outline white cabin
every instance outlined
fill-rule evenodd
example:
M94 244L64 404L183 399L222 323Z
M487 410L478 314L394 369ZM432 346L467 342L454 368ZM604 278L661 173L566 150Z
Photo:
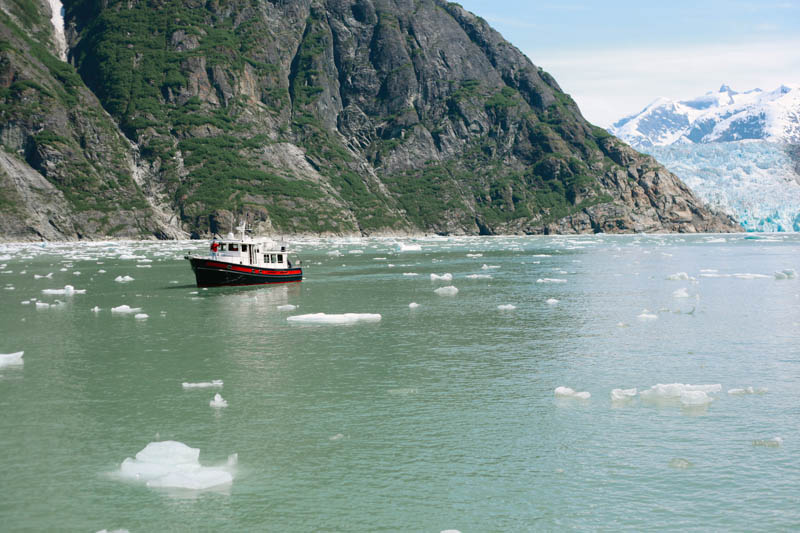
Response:
M244 228L240 226L241 237L237 239L231 232L225 239L216 240L218 247L216 255L212 252L210 258L229 263L265 268L280 269L289 269L293 266L288 256L288 252L285 245L263 237L253 238L246 236Z

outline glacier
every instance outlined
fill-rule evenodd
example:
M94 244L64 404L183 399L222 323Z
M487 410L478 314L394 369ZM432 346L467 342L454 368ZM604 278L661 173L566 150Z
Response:
M688 100L657 99L640 112L618 121L608 130L639 150L651 155L684 181L704 201L722 211L735 217L747 231L779 232L800 230L800 87L782 85L773 91L752 90L739 93L724 84L719 90Z

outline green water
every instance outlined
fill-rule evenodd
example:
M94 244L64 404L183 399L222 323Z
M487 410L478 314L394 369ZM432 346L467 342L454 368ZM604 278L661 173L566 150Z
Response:
M197 289L183 253L202 251L204 243L111 243L0 247L0 354L24 350L24 366L0 367L0 530L85 531L119 528L135 531L495 531L628 529L783 530L800 528L798 445L800 441L800 279L775 280L774 271L800 268L800 236L786 235L757 240L734 236L472 238L419 240L421 251L400 252L391 240L303 241L296 244L307 278L301 283L246 289ZM204 491L151 488L118 475L120 463L154 441L175 440L200 449L200 463L214 466L239 453L233 483ZM635 400L623 406L611 404L610 389L673 383L722 384L709 407L698 409ZM381 322L346 325L306 325L287 322L288 315L319 313L381 313ZM554 398L558 385L592 393L588 401ZM183 390L181 382L224 380L223 389ZM40 292L69 284L87 293L52 297ZM110 313L111 307L138 306L148 319ZM729 395L728 388L767 387L766 394ZM455 297L436 296L433 290L449 284L460 289ZM229 402L222 410L208 406L217 391ZM431 281L430 274L453 273L452 282ZM38 310L30 298L64 305ZM778 447L753 444L778 436L784 440ZM667 280L682 271L695 280ZM566 283L536 283L544 278L565 279ZM299 306L294 312L276 309L286 303ZM124 274L135 278L127 284L113 281ZM657 319L637 318L647 308ZM685 287L688 299L672 295Z

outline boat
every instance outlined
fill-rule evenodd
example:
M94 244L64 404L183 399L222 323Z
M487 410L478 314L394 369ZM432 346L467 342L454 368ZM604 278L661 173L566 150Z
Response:
M198 287L241 286L277 283L298 282L302 280L303 273L299 263L293 264L289 257L290 253L284 244L262 237L254 238L247 235L246 225L243 224L236 228L240 232L238 238L230 232L225 239L213 239L210 246L210 252L208 256L192 255L183 256L190 262Z

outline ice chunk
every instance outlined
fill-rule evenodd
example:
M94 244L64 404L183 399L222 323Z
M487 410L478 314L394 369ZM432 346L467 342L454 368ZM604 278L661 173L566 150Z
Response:
M731 276L738 279L752 280L755 279L768 279L771 277L766 275L761 274L747 273L736 273Z
M645 309L636 317L640 320L645 321L650 320L654 320L658 318L658 316L652 313L646 309Z
M334 250L327 252L327 256L338 257L342 255L340 251L336 250Z
M466 278L473 279L492 279L492 276L488 274L471 274L466 276Z
M447 273L440 275L434 274L436 273L430 273L430 280L452 281L453 277L451 273Z
M127 305L122 305L120 306L111 308L111 313L121 314L125 314L138 313L142 308L132 308Z
M763 394L769 391L768 389L762 387L756 388L749 386L745 388L736 388L730 389L726 392L730 395L735 395L758 394Z
M466 256L472 258L478 258L483 256L483 254L481 253L467 253Z
M227 407L228 405L227 401L223 399L221 395L218 392L210 402L209 405L212 407L216 408L220 408Z
M72 275L80 276L81 274L81 272L77 271L76 271L72 273L74 274Z
M330 437L329 438L330 441L336 441L340 440L344 438L344 435L340 433L337 434Z
M451 286L440 287L440 288L434 290L435 293L440 296L454 296L460 291L456 287L451 285Z
M417 251L421 251L421 246L418 244L412 244L398 243L397 247L397 251L402 252Z
M405 272L404 274L403 272L403 276L418 276L418 273L409 272Z
M690 461L682 458L673 458L669 463L669 467L677 469L687 469L693 466Z
M228 484L233 481L233 475L229 467L210 467L202 466L199 462L199 449L190 447L180 442L174 441L163 441L150 443L133 458L126 458L121 464L119 473L122 478L145 482L148 487L177 488L196 490L201 490Z
M288 304L284 304L286 305L281 305L277 306L277 309L281 311L291 311L296 309L297 307L296 305Z
M28 305L32 302L29 300L24 300L20 302L22 303L20 304L24 305Z
M36 308L39 309L46 309L50 307L50 305L49 303L41 302L36 302Z
M675 298L687 298L689 297L688 290L687 288L680 288L676 290L675 290L672 295Z
M100 269L99 268L98 273L106 273L106 271L102 269Z
M101 310L102 309L97 306L96 306L91 309L91 311L93 311L95 313L99 313Z
M690 279L687 273L685 272L680 272L673 274L669 275L666 279L675 281L676 280L688 280Z
M546 303L549 305L555 305L559 303L559 300L554 298L550 298L546 300Z
M774 275L775 279L778 280L793 279L797 277L797 272L793 269L785 269L781 271L776 271Z
M52 271L51 273L50 273L46 275L42 275L34 274L34 279L51 279L53 275Z
M615 402L622 402L627 401L632 399L636 396L637 392L637 388L633 388L629 389L613 389L610 394L611 396L611 400Z
M649 389L640 392L640 396L643 400L655 403L673 403L678 402L685 406L703 406L713 401L713 399L709 394L721 391L721 384L696 385L673 383L671 384L658 384L653 386Z
M497 308L499 310L515 310L516 308L517 307L511 304L500 304L502 305L498 305Z
M566 283L567 281L566 279L550 278L540 278L536 280L536 283Z
M67 285L62 289L43 289L42 292L43 294L56 295L66 295L83 294L87 293L85 289L75 289L72 285Z
M197 382L193 383L189 382L183 382L182 385L183 389L206 388L210 388L223 387L223 380L213 380L209 382Z
M317 313L313 314L308 314L291 316L287 318L287 321L300 323L323 324L350 324L362 321L373 322L381 320L381 314L355 313L336 314Z
M121 283L125 283L130 282L134 280L135 279L127 275L124 276L117 276L114 281L117 282Z
M560 386L555 389L554 393L556 397L561 397L583 399L587 399L591 397L591 394L588 392L577 392L571 388L563 386Z
M499 269L501 267L498 265L491 265L483 264L481 268L483 270L495 269Z
M706 392L698 390L695 391L689 390L681 392L680 399L681 404L688 406L694 406L705 405L713 401L713 399Z
M24 351L17 352L6 354L0 354L0 367L19 365L23 365L24 363L23 359Z
M777 436L771 439L759 440L753 440L753 446L774 447L780 447L783 441L781 437Z
M357 249L352 250L348 251L348 254L359 255L364 253L363 250Z
M144 313L136 313L134 317L135 319L142 320L149 318L149 315L148 315Z
M409 303L409 309L414 309L419 307L419 304L415 302L413 302Z

